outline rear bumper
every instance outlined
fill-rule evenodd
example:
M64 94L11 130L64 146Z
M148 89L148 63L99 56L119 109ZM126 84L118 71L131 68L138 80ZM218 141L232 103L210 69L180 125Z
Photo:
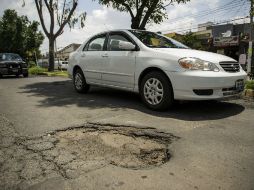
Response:
M242 89L240 90L236 88L236 81L246 80L246 76L247 76L245 72L241 70L241 71L237 73L217 72L194 71L182 72L167 72L168 75L172 83L173 88L174 92L174 98L178 100L207 100L220 99L237 96L244 90Z

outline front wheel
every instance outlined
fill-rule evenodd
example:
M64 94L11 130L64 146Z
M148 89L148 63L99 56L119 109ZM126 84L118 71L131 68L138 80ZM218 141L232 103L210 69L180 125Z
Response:
M74 74L73 80L75 89L78 93L87 93L89 91L90 87L91 86L87 84L83 73L81 69L77 69Z
M30 75L27 73L23 73L23 77L26 78Z
M153 110L155 110L160 111L169 109L173 104L174 102L174 98L172 86L169 80L165 74L161 72L155 71L153 71L144 76L144 77L141 82L140 90L140 94L142 99L146 106Z

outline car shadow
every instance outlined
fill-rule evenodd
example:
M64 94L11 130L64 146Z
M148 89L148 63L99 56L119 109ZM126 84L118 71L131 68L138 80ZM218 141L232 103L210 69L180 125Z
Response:
M48 107L55 106L62 107L70 105L75 105L79 107L85 107L89 109L107 108L111 108L112 111L116 111L120 110L131 109L137 110L144 113L158 117L171 118L182 120L191 121L213 120L226 118L239 114L245 110L245 107L239 104L230 102L210 101L187 101L183 103L178 104L168 111L164 112L158 112L150 110L143 105L140 98L138 94L134 93L128 92L105 88L94 87L90 90L88 94L79 94L74 90L71 79L67 81L51 82L43 82L31 84L25 86L20 89L23 90L19 93L24 93L28 96L37 96L42 97L42 101L41 99L38 106L43 107Z

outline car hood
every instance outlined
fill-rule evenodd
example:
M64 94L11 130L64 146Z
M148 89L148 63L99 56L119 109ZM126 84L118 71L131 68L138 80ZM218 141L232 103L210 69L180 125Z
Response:
M198 58L207 61L215 63L224 62L237 62L237 61L231 58L224 55L203 51L190 49L186 49L168 48L156 48L153 50L158 52L165 53L166 53L172 56L174 56L180 59L182 58L189 57Z

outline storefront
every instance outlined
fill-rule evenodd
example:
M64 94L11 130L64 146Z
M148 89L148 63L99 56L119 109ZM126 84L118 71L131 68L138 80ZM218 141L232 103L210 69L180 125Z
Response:
M241 63L241 64L245 65L246 63L242 62L243 60L247 60L248 59L243 59L243 57L247 57L250 28L250 24L243 24L235 25L231 24L227 24L225 25L221 25L213 26L213 43L214 51L218 53L226 55L238 61L240 60L239 58L241 57Z

